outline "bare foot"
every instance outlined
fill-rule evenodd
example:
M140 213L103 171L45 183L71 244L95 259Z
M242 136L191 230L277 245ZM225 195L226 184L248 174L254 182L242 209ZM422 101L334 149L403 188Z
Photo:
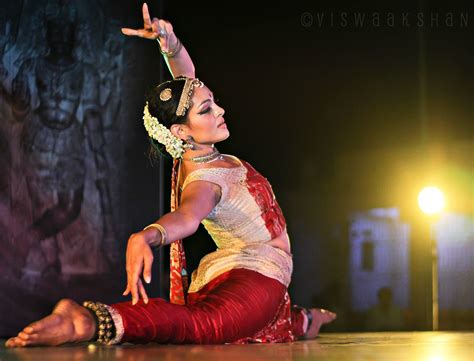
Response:
M94 318L90 312L85 308L73 301L68 299L62 299L55 307L52 314L27 326L15 337L10 338L6 342L6 347L21 347L39 345L48 345L53 346L69 342L79 342L91 340L95 333L96 329L96 324Z
M320 329L322 325L329 323L336 319L336 314L327 310L323 309L315 308L311 308L310 310L313 318L310 326L306 333L303 337L303 339L312 339L317 337Z

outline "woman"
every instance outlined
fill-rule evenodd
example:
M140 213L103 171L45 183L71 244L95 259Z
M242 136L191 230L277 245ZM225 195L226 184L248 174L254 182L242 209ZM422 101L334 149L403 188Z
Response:
M223 115L225 111L215 101L212 92L199 80L195 78L194 66L186 50L175 35L169 22L155 18L151 21L146 3L143 7L144 29L122 29L123 34L157 40L174 80L157 85L148 96L144 112L144 123L153 144L162 146L174 159L172 182L172 211L129 238L126 257L127 285L124 295L132 294L132 301L109 306L87 301L81 306L71 300L63 300L58 303L51 315L28 326L5 344L10 348L42 344L49 345L94 340L109 344L122 342L209 343L285 342L316 337L321 326L335 319L335 314L325 310L291 307L287 291L292 271L292 260L285 220L277 203L270 185L251 165L233 156L221 155L213 145L230 137ZM149 299L142 282L151 282L152 247L171 244L170 303L158 298ZM201 221L218 246L218 250L204 257L194 273L188 290L184 255L180 239L193 235Z

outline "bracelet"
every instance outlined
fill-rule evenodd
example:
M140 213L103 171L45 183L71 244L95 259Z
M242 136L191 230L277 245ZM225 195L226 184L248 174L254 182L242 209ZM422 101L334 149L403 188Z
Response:
M164 245L166 243L167 233L164 227L161 225L157 223L152 223L144 228L143 230L145 230L149 228L156 228L159 232L161 236L160 239L160 241L157 245L156 239L151 242L150 245L152 247L160 247Z
M177 43L174 49L169 51L163 51L161 48L161 44L157 38L157 40L160 45L160 50L161 54L169 58L173 57L178 53L179 53L182 48L182 44L180 40L176 36L177 42Z
M91 311L91 313L95 316L97 328L97 342L104 344L111 344L111 342L114 338L116 333L115 325L109 312L104 304L99 302L86 301L82 302L84 307Z

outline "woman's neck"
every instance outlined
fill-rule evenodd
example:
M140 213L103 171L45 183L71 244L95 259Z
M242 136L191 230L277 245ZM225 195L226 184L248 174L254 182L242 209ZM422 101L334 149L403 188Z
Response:
M194 144L194 149L187 149L183 155L183 160L186 162L193 162L193 158L201 157L210 154L212 154L216 149L212 143L212 145L204 144Z

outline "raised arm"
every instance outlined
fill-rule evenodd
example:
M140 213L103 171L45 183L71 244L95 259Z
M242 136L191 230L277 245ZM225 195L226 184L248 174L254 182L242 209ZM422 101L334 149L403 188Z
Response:
M163 54L166 63L171 74L175 78L178 76L185 76L195 78L195 70L194 65L185 47L184 46L180 47L179 41L174 32L171 23L165 20L156 18L151 19L147 4L144 2L142 9L144 25L142 29L138 29L122 28L122 33L129 36L136 36L152 40L157 40L161 49L162 53L172 53L176 50L179 50L173 55L167 55Z
M164 244L169 244L179 239L183 239L195 233L201 221L209 214L219 201L221 196L221 190L218 185L205 181L195 181L190 183L184 190L181 196L181 202L180 206L176 211L165 214L154 223L158 223L165 228L167 236ZM128 242L126 254L127 286L124 295L132 294L132 301L134 305L141 296L146 304L149 300L140 277L142 274L145 282L150 283L151 279L151 271L153 259L153 254L150 245L156 243L161 244L161 233L155 228L149 228L131 236Z

